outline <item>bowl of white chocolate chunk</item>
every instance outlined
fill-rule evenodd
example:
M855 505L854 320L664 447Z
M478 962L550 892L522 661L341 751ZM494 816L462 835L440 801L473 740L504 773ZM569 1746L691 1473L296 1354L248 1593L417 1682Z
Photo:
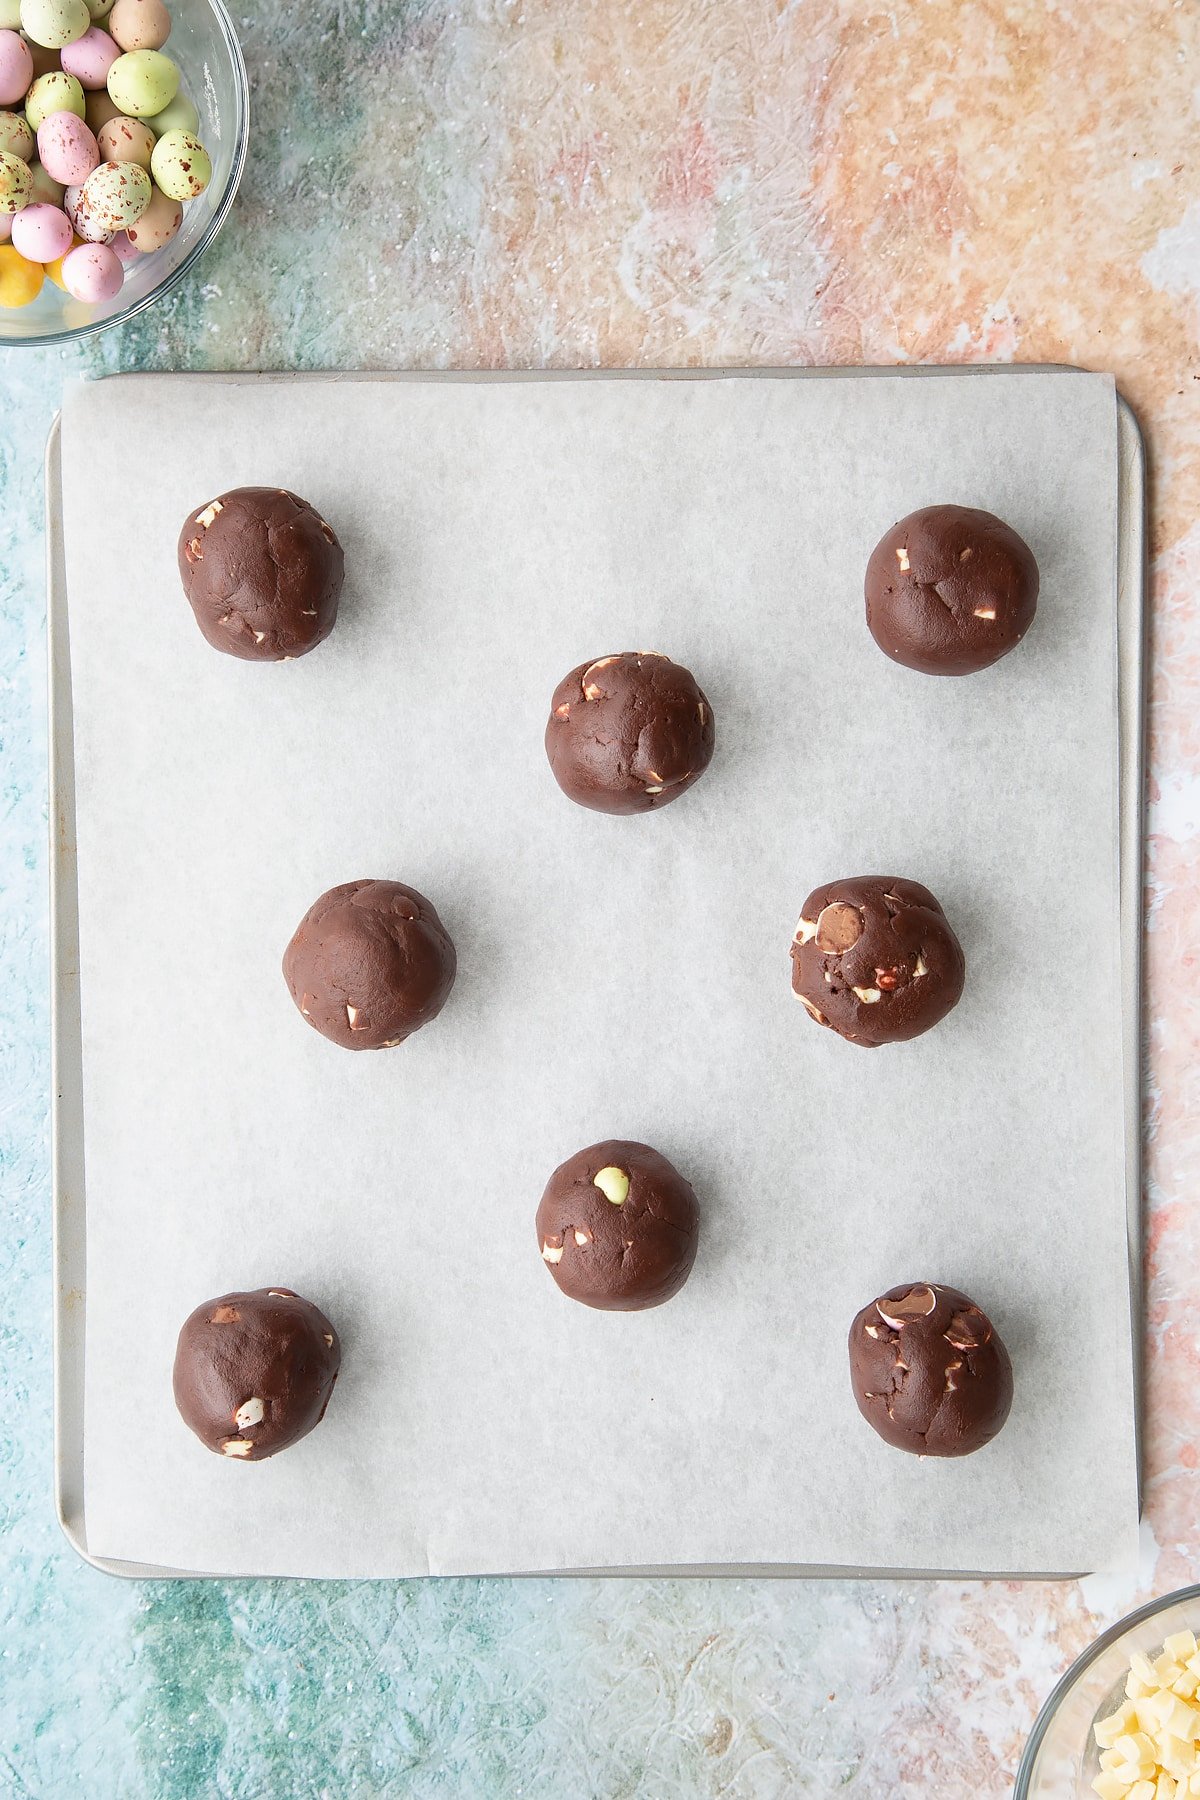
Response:
M1027 1745L1014 1789L1014 1800L1193 1800L1200 1792L1200 1587L1189 1587L1146 1605L1105 1632L1069 1669L1043 1707Z

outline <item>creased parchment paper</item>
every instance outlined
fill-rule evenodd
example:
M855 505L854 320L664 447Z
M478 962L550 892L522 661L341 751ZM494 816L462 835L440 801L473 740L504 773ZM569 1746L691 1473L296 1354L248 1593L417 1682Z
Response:
M188 1569L337 1576L743 1564L1027 1572L1109 1567L1129 1554L1136 1524L1134 1415L1120 1130L1114 684L1115 394L1106 377L999 373L976 377L411 383L134 378L71 391L63 441L77 776L87 1171L86 1521L92 1552ZM940 500L990 507L1028 539L1042 567L1042 606L1026 643L992 671L959 681L923 678L886 661L863 623L862 568L878 535L905 511ZM917 1043L867 1052L814 1027L790 993L788 944L802 900L821 879L877 871L917 878L940 897L967 951L967 993L950 1019ZM348 584L334 636L301 662L256 668L213 653L195 627L175 573L175 537L188 510L243 482L292 486L332 520L345 546ZM859 1305L907 1278L955 1283L990 1312L1012 1352L1017 1387L1011 1422L992 1448L961 1462L920 1461L888 1449L857 1416L848 1385L845 1333ZM196 1303L231 1288L293 1286L332 1315L344 1340L343 1371L325 1422L303 1445L260 1466L224 1463L203 1450L174 1413L170 1375L177 1328ZM360 875L403 878L432 897L459 948L459 982L440 1020L394 1052L347 1055L298 1018L278 967L291 931L319 891ZM603 1316L562 1298L540 1260L532 1219L544 1181L560 1158L607 1135L650 1140L690 1176L703 1202L702 1248L688 1287L661 1311ZM695 791L664 813L616 820L577 810L555 788L540 743L554 682L587 656L656 647L691 667L716 709L717 755ZM136 534L102 478L107 444L145 445Z

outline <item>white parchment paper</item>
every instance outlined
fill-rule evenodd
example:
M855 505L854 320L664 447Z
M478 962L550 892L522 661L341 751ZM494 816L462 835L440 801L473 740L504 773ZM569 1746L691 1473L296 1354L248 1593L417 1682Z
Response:
M63 454L76 742L87 1169L86 1520L93 1553L207 1571L355 1575L733 1564L1050 1571L1110 1566L1130 1552L1136 1519L1135 1442L1120 1125L1114 703L1115 391L1103 377L999 372L979 377L354 383L144 377L75 389L66 402ZM863 623L862 568L878 535L902 513L942 499L992 508L1027 537L1043 571L1040 613L1024 646L987 674L941 682L893 666ZM950 1019L917 1043L868 1053L814 1027L790 993L788 945L801 902L820 880L875 871L914 877L938 893L967 951L967 993ZM214 654L194 626L173 562L184 514L242 482L295 487L332 520L346 548L348 580L336 633L306 660L257 668ZM262 1465L227 1464L203 1451L174 1413L170 1377L177 1328L195 1304L224 1290L291 1285L328 1310L344 1339L343 1371L324 1425L298 1448ZM1013 1418L993 1447L959 1463L892 1452L857 1416L844 1341L854 1311L883 1288L912 1278L966 1288L998 1323L1016 1367ZM399 1051L349 1056L298 1019L278 968L290 932L320 890L359 875L404 878L432 897L458 945L460 978L442 1018ZM540 1260L532 1220L546 1176L571 1151L608 1135L650 1140L693 1179L705 1219L697 1268L677 1300L642 1316L595 1314L562 1298ZM716 708L717 756L692 794L657 816L611 820L572 807L552 782L540 742L554 682L581 659L625 648L659 648L691 667ZM114 507L106 446L145 445L136 522Z

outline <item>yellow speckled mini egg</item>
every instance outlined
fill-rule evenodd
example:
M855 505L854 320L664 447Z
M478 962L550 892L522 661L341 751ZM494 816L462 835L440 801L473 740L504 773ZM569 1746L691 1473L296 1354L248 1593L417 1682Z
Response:
M19 254L9 243L1 243L0 248L0 308L15 309L29 304L36 298L43 284L43 271L40 265L30 262Z

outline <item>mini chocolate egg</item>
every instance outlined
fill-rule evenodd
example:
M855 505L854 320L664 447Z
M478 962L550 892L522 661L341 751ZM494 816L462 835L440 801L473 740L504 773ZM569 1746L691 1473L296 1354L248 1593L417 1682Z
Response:
M32 178L29 166L23 159L6 152L0 152L0 212L13 214L25 207L29 200L32 186Z
M114 0L85 0L91 20L95 23L106 17L111 10Z
M8 243L0 244L0 308L15 309L29 304L36 298L43 284L43 271L41 266L23 257Z
M183 215L182 205L155 189L149 204L139 219L126 229L129 241L140 254L149 254L162 248L174 238L181 226Z
M70 221L61 209L50 205L37 203L28 205L14 216L11 234L13 247L30 261L43 265L58 260L70 249L73 235Z
M172 130L180 130L196 133L199 127L199 115L196 107L184 93L177 93L174 99L159 113L147 118L146 122L158 138Z
M14 112L0 111L0 151L15 156L29 164L32 160L34 147L33 132L22 117Z
M123 54L116 59L109 71L107 84L109 95L126 116L141 118L159 113L175 98L179 83L179 70L169 57L156 50L138 50Z
M108 19L108 30L121 49L128 52L144 49L160 49L166 42L171 32L171 17L163 0L116 0Z
M90 26L83 36L61 52L61 65L63 70L77 79L85 91L106 91L108 70L121 52L106 31L97 26Z
M85 119L93 133L98 133L103 126L112 119L122 115L120 110L112 100L106 87L102 90L92 90L85 93Z
M22 31L35 43L47 48L60 49L73 43L88 30L91 20L85 0L21 0L20 13Z
M62 183L64 187L81 186L99 162L99 153L95 138L82 118L68 112L52 113L38 128L37 138L39 159L51 178Z
M193 199L203 193L211 179L212 167L208 154L195 135L181 130L173 130L159 138L152 153L151 170L156 186L170 198L181 201Z
M139 253L129 239L127 232L123 231L114 236L111 241L111 247L124 266L137 259Z
M145 122L118 115L106 123L97 134L97 142L102 160L113 162L133 162L149 172L152 154L156 140L153 133Z
M41 46L26 39L31 54L35 80L46 74L61 72L61 56L58 50Z
M39 203L62 207L64 199L64 184L57 182L49 175L40 162L33 162L31 166L32 185L29 204Z
M34 77L33 59L29 47L15 30L3 29L0 33L0 105L5 107L20 105Z
M26 97L25 115L30 128L35 134L46 119L60 112L71 114L83 120L85 116L85 104L83 90L77 79L60 70L40 76L33 82Z
M138 164L130 162L105 162L96 167L86 179L76 204L74 224L77 230L91 242L110 237L132 225L145 211L154 192L150 177Z
M98 304L113 298L120 291L124 276L123 266L108 244L89 242L69 251L62 263L62 278L65 289L73 298L88 304Z

